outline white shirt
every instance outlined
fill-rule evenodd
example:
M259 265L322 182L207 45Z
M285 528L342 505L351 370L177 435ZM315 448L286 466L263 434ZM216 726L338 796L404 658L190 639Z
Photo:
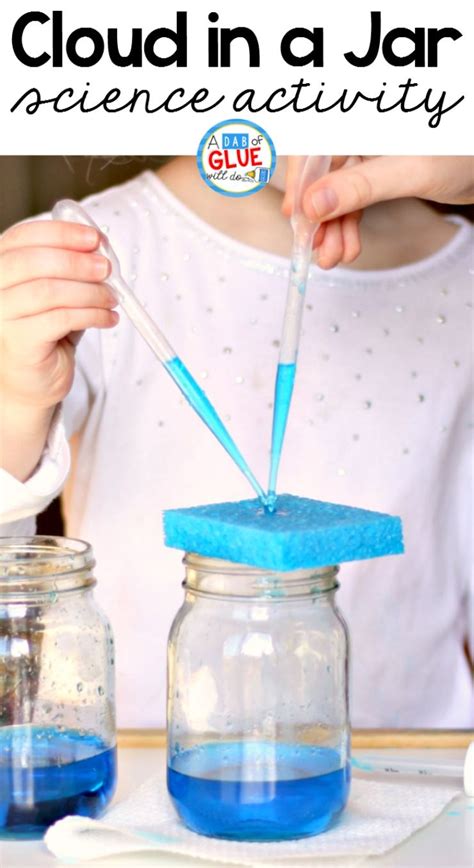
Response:
M472 509L469 473L472 468L471 338L472 230L466 220L450 217L460 227L451 241L428 259L395 269L364 272L338 268L328 273L311 268L297 378L279 480L278 490L400 515L404 525L406 554L342 565L338 601L349 626L352 643L352 723L369 727L468 727L474 723L472 687L463 645L469 627ZM97 557L98 598L113 623L117 647L118 723L131 728L165 725L166 644L169 627L182 598L181 553L163 547L162 509L253 496L248 484L188 405L122 312L120 324L111 331L88 330L78 346L75 382L63 406L66 435L81 432L67 517L67 534L91 541ZM287 286L288 260L242 244L207 225L176 198L151 171L144 172L131 181L83 200L94 218L108 234L121 261L123 274L213 401L262 484L267 480L277 346ZM33 532L32 518L63 485L70 465L63 420L59 413L36 473L23 485L2 470L2 506L3 534Z

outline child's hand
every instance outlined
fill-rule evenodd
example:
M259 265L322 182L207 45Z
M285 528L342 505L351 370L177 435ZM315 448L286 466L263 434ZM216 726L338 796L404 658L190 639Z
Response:
M117 303L111 291L103 283L110 271L108 259L94 252L99 244L98 231L77 224L48 221L40 221L16 225L5 232L0 241L0 394L10 401L44 408L53 407L64 398L71 386L74 372L74 349L81 332L88 327L109 328L118 321L118 314L111 310Z
M304 195L304 211L310 219L321 224L315 236L315 245L318 249L318 263L324 268L329 268L340 262L349 263L361 252L358 225L363 208L379 202L398 198L415 197L451 204L466 204L474 201L474 157L383 156L359 157L333 157L331 172L311 185ZM283 207L285 214L291 212L293 163L289 157L287 189Z
M104 283L110 271L110 264L106 258L94 252L98 248L99 236L95 229L76 224L52 221L39 221L15 225L0 237L0 406L1 448L0 465L21 479L27 478L41 455L54 408L68 393L73 381L75 347L83 330L90 327L109 328L118 322L118 314L111 309L118 304L112 292Z
M321 268L328 269L340 263L348 264L358 257L361 248L360 243L359 224L362 214L360 209L338 216L334 219L322 222L324 218L317 218L313 209L310 214L307 206L308 200L308 195L313 192L323 179L326 185L330 176L342 166L349 167L357 165L363 159L359 157L333 157L331 163L331 175L327 175L310 186L305 194L304 199L305 212L310 219L321 223L316 232L314 240L314 246L317 250L318 264ZM294 183L298 162L298 158L288 157L287 170L286 189L282 210L289 217L292 211Z

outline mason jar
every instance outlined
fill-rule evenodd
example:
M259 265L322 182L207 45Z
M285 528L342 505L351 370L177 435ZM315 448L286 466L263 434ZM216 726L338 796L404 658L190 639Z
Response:
M116 777L116 743L114 697L114 649L110 625L94 600L93 589L96 583L93 573L95 563L90 545L79 540L37 536L28 538L0 538L0 837L40 837L50 824L68 814L96 817L105 809L113 794Z
M184 602L172 625L169 642L168 679L168 790L179 816L187 827L200 834L237 840L270 841L304 837L325 831L346 805L350 783L350 730L348 710L348 636L346 626L335 604L338 566L279 573L189 554L185 556Z

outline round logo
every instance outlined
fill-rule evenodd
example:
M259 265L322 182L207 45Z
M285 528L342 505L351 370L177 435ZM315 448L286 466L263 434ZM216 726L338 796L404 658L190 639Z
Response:
M222 121L207 131L200 142L197 155L198 168L203 179L211 189L224 195L236 197L248 196L261 190L270 179L275 168L276 160L275 148L270 137L260 126L244 120L237 119Z

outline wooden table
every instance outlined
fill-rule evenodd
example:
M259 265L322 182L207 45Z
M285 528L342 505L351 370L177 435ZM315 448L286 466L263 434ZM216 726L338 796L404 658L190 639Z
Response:
M474 861L474 801L460 794L439 817L382 857L372 857L355 863L366 868L472 868ZM473 733L462 731L356 731L352 732L354 754L371 752L374 757L380 754L393 758L413 758L422 761L461 762L467 745L474 737ZM165 738L163 732L127 730L119 733L119 782L115 799L124 798L146 778L160 770L165 774ZM72 864L58 861L48 853L42 842L0 842L0 868L42 868ZM73 864L92 867L96 865L121 868L138 868L145 865L154 865L163 868L223 868L223 864L192 860L186 857L159 856L154 854L141 857L121 857L103 861ZM319 860L318 867L331 866L331 861ZM314 868L316 866L300 861L301 868ZM428 779L425 786L431 786Z

